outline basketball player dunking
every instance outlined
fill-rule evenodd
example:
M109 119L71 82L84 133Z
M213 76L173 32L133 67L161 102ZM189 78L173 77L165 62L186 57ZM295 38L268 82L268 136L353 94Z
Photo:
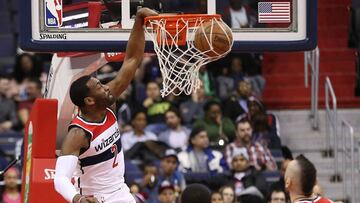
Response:
M113 112L114 108L114 102L127 87L133 78L137 68L140 64L144 55L145 40L143 23L145 17L157 15L156 12L146 8L142 8L137 12L136 19L127 44L125 58L122 66L116 77L106 85L100 83L99 79L89 76L84 76L73 82L70 88L70 96L73 103L80 108L80 114L74 118L70 124L69 131L63 143L61 150L61 156L57 159L55 171L56 170L54 183L56 191L62 195L68 202L77 203L136 203L130 192L128 187L124 182L124 157L120 139L120 135L116 118ZM74 175L75 182L73 185L71 180Z
M316 183L316 178L317 174L316 169L312 163L308 159L302 155L300 155L294 160L290 162L286 170L285 175L285 189L289 192L291 203L332 203L334 202L323 197L313 195L313 189Z

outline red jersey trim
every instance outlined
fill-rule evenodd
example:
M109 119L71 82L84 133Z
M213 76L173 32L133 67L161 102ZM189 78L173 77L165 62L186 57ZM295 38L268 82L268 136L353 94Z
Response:
M80 127L88 132L92 135L91 141L93 141L95 139L105 131L109 128L115 123L117 123L116 120L114 113L110 110L108 108L103 122L101 123L93 123L85 121L81 118L78 116L73 119L70 125L71 126L76 126Z

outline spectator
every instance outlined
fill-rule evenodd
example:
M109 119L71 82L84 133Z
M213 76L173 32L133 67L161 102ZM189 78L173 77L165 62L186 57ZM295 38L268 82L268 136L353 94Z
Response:
M178 156L179 161L181 170L186 173L188 172L203 173L209 173L212 175L223 172L223 166L224 166L222 154L220 152L213 150L209 148L209 140L207 132L204 128L194 128L190 135L189 142L189 146L186 150L179 153Z
M9 79L3 76L0 76L0 107L1 105L0 112L0 133L2 133L10 131L13 127L17 125L18 121L16 111L15 103L10 99L6 97L6 92L8 88Z
M37 59L33 56L28 53L24 53L22 54L17 56L14 69L13 76L18 83L19 84L20 84L25 80L23 79L34 78L40 79L42 71L42 69L41 65Z
M205 185L199 184L192 184L188 186L187 187L183 192L180 199L180 203L199 203L199 200L201 200L201 203L211 203L211 194L209 188L208 189Z
M2 199L3 203L20 203L21 201L21 196L19 187L17 183L17 182L19 178L19 173L17 169L15 168L10 168L4 175L4 190L2 194Z
M286 169L288 165L293 159L293 157L291 151L287 148L289 147L284 146L283 148L282 146L282 150L283 158L284 158L281 164L280 173L280 177L279 181L276 182L271 185L269 189L270 192L274 190L281 190L285 191L285 186L284 177Z
M175 192L175 187L168 181L163 181L160 186L158 191L159 193L158 200L159 198L159 203L175 203L176 199Z
M238 148L233 151L231 166L232 164L232 173L228 184L234 186L236 196L239 197L245 194L250 195L257 196L262 198L266 197L267 186L266 181L263 175L252 166L250 165L249 158L246 148Z
M143 105L147 110L147 115L149 123L148 127L147 125L147 130L151 131L156 134L158 134L165 129L166 129L165 120L165 113L171 106L172 105L168 102L163 100L160 95L160 89L159 84L153 81L151 81L147 84L146 91L147 97L143 103Z
M226 100L231 94L234 88L234 80L228 75L230 75L229 70L227 67L223 67L222 70L222 74L216 78L217 85L218 89L218 94L221 100Z
M231 76L233 81L234 87L237 83L238 85L240 81L244 80L245 74L244 76L244 72L243 63L240 57L235 57L231 58L230 68Z
M168 127L165 131L161 132L159 136L159 141L161 141L165 143L172 148L177 149L182 149L186 148L188 141L190 130L187 128L181 125L181 119L180 114L177 109L173 108L170 108L165 114L166 123Z
M40 80L37 78L30 78L26 83L25 88L27 96L27 99L23 101L20 101L18 107L18 116L22 126L26 126L25 125L28 119L29 118L33 103L34 103L37 98L41 98L42 96L42 91L41 93L42 88L42 84Z
M166 180L170 182L174 187L175 188L176 196L182 192L185 188L186 187L186 183L184 178L181 172L177 170L178 165L179 163L178 158L176 153L174 149L169 149L167 150L166 150L164 155L160 163L159 180L162 181Z
M140 185L136 183L132 183L134 184L131 184L129 188L130 190L130 192L134 197L136 203L144 203L145 201L145 197L143 196L145 196L140 190Z
M132 117L132 124L133 130L123 134L121 139L124 152L125 152L132 148L136 143L140 142L144 142L150 140L157 140L157 138L155 134L149 131L146 131L145 128L147 123L146 116L145 112L141 111L137 112L136 111Z
M244 113L248 113L249 111L247 103L252 93L251 86L249 82L244 80L245 81L240 81L237 85L237 95L235 95L231 97L225 102L224 109L224 115L228 117L233 121L237 121Z
M15 99L18 94L19 94L17 85L16 83L11 76L5 75L0 75L0 93L6 98L11 99Z
M225 143L227 143L235 138L235 128L233 123L229 118L225 117L222 116L221 106L219 102L213 100L208 102L204 105L205 117L201 119L199 119L195 122L193 127L196 128L201 127L205 128L208 134L210 142L211 142L211 146L219 146L219 144L221 148ZM222 144L221 140L223 140Z
M251 9L250 7L246 6L245 5L243 0L229 0L230 5L229 12L229 16L225 18L228 23L233 29L246 28L250 28L255 26L257 22L257 19L255 14Z
M265 170L263 169L272 170L276 170L277 166L268 148L264 146L257 142L251 142L252 132L252 128L248 119L245 118L241 120L236 124L237 130L237 135L235 141L229 144L226 148L225 154L228 165L231 166L233 154L236 149L245 147L249 156L250 165L254 166L258 170Z
M223 203L235 203L235 193L233 187L229 186L224 186L220 188L219 191L222 197L223 201Z
M211 197L211 203L224 203L222 196L220 192L212 192Z
M203 117L204 114L203 107L207 100L207 98L205 94L205 90L202 82L199 87L196 91L192 92L191 97L190 99L180 104L180 110L182 117L183 120L186 125L192 125L193 121L194 121L199 118Z
M270 193L272 194L269 194L268 199L268 203L286 203L287 201L286 195L284 191L282 190L274 190Z
M260 112L253 115L251 120L253 128L254 129L252 139L253 141L261 143L262 145L267 147L271 149L275 149L280 150L281 148L281 142L279 136L278 137L276 128L271 128L269 124L269 121L274 121L271 116L266 114L266 112Z
M137 108L131 105L132 103L129 98L130 95L132 90L132 86L130 84L127 89L122 93L116 102L118 123L120 128L121 133L127 132L131 130L131 119L132 112Z
M158 173L157 167L152 163L146 163L144 167L143 185L145 194L148 194L148 199L147 197L146 203L157 203L158 201L158 193L157 189L158 189L157 185L159 184L159 181L157 177Z
M215 87L216 83L215 79L212 74L212 73L208 71L206 65L204 65L200 67L199 72L199 77L202 82L204 86L205 94L206 96L211 97L215 95Z

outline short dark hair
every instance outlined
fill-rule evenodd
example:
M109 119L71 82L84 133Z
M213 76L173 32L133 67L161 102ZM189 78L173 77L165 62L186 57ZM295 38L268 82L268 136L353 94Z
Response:
M296 160L300 168L300 175L299 179L301 182L301 188L305 196L309 196L312 195L313 187L315 186L316 182L317 172L315 166L302 154L298 156L297 155Z
M288 197L285 191L279 187L277 187L272 189L271 189L267 196L267 200L269 203L272 199L272 194L275 193L280 193L280 192L284 193L285 197L285 202L288 198Z
M39 78L31 77L33 78L29 78L28 81L28 82L35 83L35 84L37 87L37 88L41 90L42 88L42 83Z
M197 203L200 201L203 203L211 203L211 194L210 190L206 186L201 184L196 183L194 184L188 185L183 192L180 199L181 199L181 203Z
M236 122L236 126L235 126L237 130L239 124L242 123L249 123L251 126L251 122L247 117L243 117L245 118L242 118L238 121Z
M165 114L169 112L171 112L175 113L175 115L181 119L182 119L181 116L180 112L177 108L172 106L172 107L169 108L165 113Z
M191 132L189 136L189 146L193 146L193 145L191 141L196 135L203 131L207 131L206 130L203 126L197 126L199 127L194 127Z
M91 78L90 74L89 75L83 76L73 82L70 87L70 97L73 103L80 108L85 106L85 104L84 99L88 96L89 90L87 83Z
M204 104L203 110L206 112L212 107L210 106L217 105L220 107L221 110L222 107L220 102L216 100L211 100L207 102Z

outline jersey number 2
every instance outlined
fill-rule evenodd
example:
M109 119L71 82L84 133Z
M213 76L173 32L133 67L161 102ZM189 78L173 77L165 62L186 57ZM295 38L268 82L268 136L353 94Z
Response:
M112 167L114 168L118 166L117 160L116 160L118 153L118 148L116 144L113 144L111 147L111 151L114 155L114 158Z

